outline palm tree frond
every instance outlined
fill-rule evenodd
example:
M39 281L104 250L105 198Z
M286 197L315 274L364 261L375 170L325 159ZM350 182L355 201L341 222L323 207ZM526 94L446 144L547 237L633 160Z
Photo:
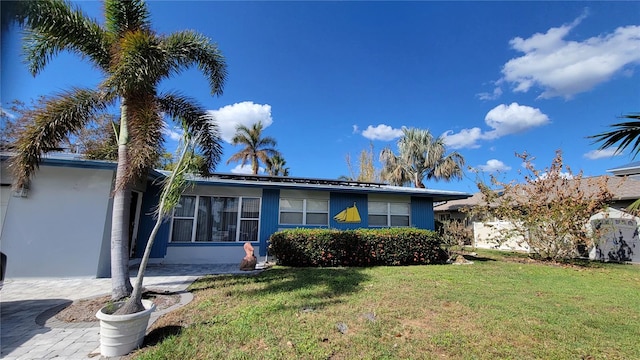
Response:
M127 100L127 128L129 139L127 151L129 166L124 176L124 182L128 182L137 178L153 166L157 161L162 148L163 140L162 132L163 124L159 108L154 95L149 95L137 94L137 96L130 96ZM121 184L116 184L117 189Z
M194 141L198 144L198 148L204 156L206 161L203 162L203 166L200 170L203 175L209 174L213 171L220 160L222 155L222 143L218 127L213 116L195 102L194 100L176 93L167 93L157 97L161 110L174 119L179 119L184 127L194 136Z
M140 0L105 0L105 8L106 28L111 32L120 35L130 31L145 30L150 30L150 15L146 3Z
M623 122L611 125L614 130L587 137L594 139L593 143L603 142L599 149L601 150L616 146L616 154L620 153L628 147L630 147L634 157L640 153L640 114L628 114L623 116L623 118L630 119L635 119L635 121Z
M111 75L105 82L105 87L112 89L122 94L129 93L149 93L154 92L157 85L160 80L167 77L169 70L165 55L159 45L159 39L149 32L141 31L133 31L125 34L117 42L118 49L117 56L114 60L110 71Z
M36 111L34 115L33 123L27 127L17 140L16 145L17 154L12 160L10 165L15 176L14 187L19 188L25 186L39 165L43 154L53 150L69 135L78 132L98 111L104 111L107 105L103 96L96 91L85 89L74 89L54 97L47 101L44 107Z
M95 20L87 18L78 7L65 1L48 0L46 1L29 1L19 8L19 13L16 17L16 21L24 23L27 27L24 39L24 47L26 59L31 73L35 76L46 66L50 59L60 51L67 50L77 53L82 57L88 57L96 64L104 70L108 69L110 58L108 36Z
M227 69L225 59L218 47L210 41L210 39L200 34L190 31L183 31L174 33L162 39L162 46L166 53L168 62L171 63L171 68L172 72L177 72L184 68L195 65L204 73L208 80L212 95L221 95L223 91L225 81L227 74Z

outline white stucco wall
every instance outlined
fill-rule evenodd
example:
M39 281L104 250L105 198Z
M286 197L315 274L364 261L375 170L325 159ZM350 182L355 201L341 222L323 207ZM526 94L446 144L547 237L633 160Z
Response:
M529 252L529 245L519 236L515 236L500 244L496 239L500 237L500 232L504 229L508 229L514 226L510 222L504 221L495 221L486 223L478 222L474 222L473 225L475 247L479 248L518 251L522 251Z
M605 261L627 261L635 263L640 263L640 217L633 216L625 212L610 208L595 215L590 218L589 227L598 227L600 237L599 241L589 254L591 259Z
M96 277L101 251L106 234L111 233L104 228L108 223L110 194L113 175L112 170L47 166L41 166L32 180L27 197L12 197L7 210L0 240L0 248L8 257L6 278L27 277Z

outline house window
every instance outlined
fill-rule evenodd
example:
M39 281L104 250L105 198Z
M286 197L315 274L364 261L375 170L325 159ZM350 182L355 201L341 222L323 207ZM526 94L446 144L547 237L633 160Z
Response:
M182 196L174 211L171 242L233 242L258 241L258 234L260 211L260 198L244 197L196 196Z
M372 201L368 203L368 220L369 226L394 227L398 227L409 226L410 222L410 203L384 202L378 202Z
M286 225L328 225L328 219L329 211L328 200L310 199L303 199L281 198L280 201L279 212L280 216L279 223Z

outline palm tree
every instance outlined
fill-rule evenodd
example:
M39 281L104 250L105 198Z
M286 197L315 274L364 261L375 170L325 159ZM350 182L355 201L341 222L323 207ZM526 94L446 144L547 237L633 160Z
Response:
M588 137L595 139L594 142L603 142L599 149L601 150L616 146L616 153L620 153L625 149L630 146L633 154L634 159L640 152L640 113L632 113L621 116L622 118L631 120L632 121L617 123L610 126L614 128L614 130ZM627 209L633 212L640 212L640 198L630 205Z
M275 139L271 137L262 137L263 126L261 121L253 124L250 128L240 124L236 128L236 133L232 140L232 145L243 145L244 148L232 155L227 162L227 164L240 161L243 167L249 160L251 163L253 174L257 174L259 170L259 163L261 160L263 164L267 165L270 157L281 154L274 148L277 144Z
M127 314L131 314L145 310L142 303L143 279L146 268L155 239L162 223L171 215L173 210L179 202L182 192L188 185L187 174L193 167L198 166L200 158L195 152L195 145L197 142L191 136L190 132L184 130L179 148L179 156L174 164L170 174L163 182L159 198L159 203L155 211L156 220L148 239L141 261L131 295L123 306L113 313L114 315Z
M616 146L616 152L616 153L620 153L629 146L632 146L633 157L637 156L640 151L640 113L633 113L631 114L623 115L622 118L632 120L632 121L617 123L610 126L615 129L614 130L588 137L595 139L594 143L599 142L603 142L599 149L601 150ZM619 146L615 144L620 143Z
M64 0L20 1L11 17L25 28L25 54L28 66L33 75L37 75L58 52L66 50L92 62L105 76L97 88L74 88L52 97L35 113L33 125L27 127L17 142L17 153L12 162L15 188L25 186L38 167L43 154L53 148L60 140L84 127L88 119L114 105L119 105L118 156L113 202L111 238L111 262L112 298L119 299L129 295L132 289L128 269L129 207L132 185L137 179L144 178L146 172L157 160L162 148L163 115L175 119L199 140L198 147L207 160L200 169L205 174L213 170L221 155L221 143L217 126L205 110L191 99L175 92L158 92L158 85L161 81L191 66L196 66L207 78L213 95L221 95L226 74L226 64L218 48L207 37L192 31L180 31L165 36L152 32L147 5L141 0L106 0L104 6L105 21L103 25L84 15L78 7Z
M382 150L380 157L383 167L381 175L382 179L394 185L401 186L412 182L416 188L425 188L423 178L448 181L455 178L460 179L463 174L462 167L464 163L464 159L461 154L455 152L445 155L446 148L442 137L434 138L432 134L427 130L412 128L403 128L403 135L398 142L398 150L400 154L396 155L389 147Z
M286 165L286 160L279 155L274 155L268 159L266 166L266 170L269 175L274 176L289 176L289 169Z

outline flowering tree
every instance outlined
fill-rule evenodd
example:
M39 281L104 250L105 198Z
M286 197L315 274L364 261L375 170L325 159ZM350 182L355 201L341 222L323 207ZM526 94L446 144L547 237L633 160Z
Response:
M477 216L492 217L510 222L510 226L498 230L498 236L495 240L500 243L513 238L521 238L528 243L533 256L542 259L555 261L569 259L578 255L581 249L586 249L594 245L597 234L588 231L586 226L590 217L599 211L606 208L608 203L612 198L612 193L608 190L607 177L583 178L582 173L573 174L570 168L563 163L562 151L558 150L550 167L542 171L535 169L530 154L515 154L521 159L527 172L522 183L509 182L505 184L492 175L490 184L479 182L478 186L483 195L484 202L472 211Z

